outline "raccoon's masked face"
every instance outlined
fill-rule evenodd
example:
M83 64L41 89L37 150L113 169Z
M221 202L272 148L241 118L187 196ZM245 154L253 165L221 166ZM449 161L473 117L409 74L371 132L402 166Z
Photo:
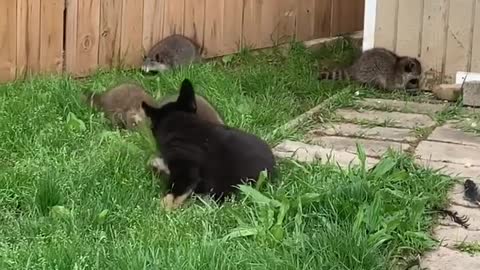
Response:
M142 71L143 71L147 73L154 72L156 73L165 71L171 69L171 64L163 57L161 57L158 53L153 59L149 57L145 57L143 63L142 67Z
M422 71L422 67L420 62L415 58L409 57L403 57L405 58L401 58L399 62L399 66L402 70L402 80L406 90L412 89L419 89L420 87L420 83Z
M176 101L167 103L159 108L153 107L142 101L142 107L147 117L150 118L152 125L152 129L156 129L166 118L174 113L178 112L182 112L186 113L195 114L197 110L197 106L193 87L191 83L187 78L182 83L179 95Z

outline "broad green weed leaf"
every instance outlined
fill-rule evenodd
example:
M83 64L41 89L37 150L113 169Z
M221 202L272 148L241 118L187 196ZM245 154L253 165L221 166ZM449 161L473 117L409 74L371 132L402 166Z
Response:
M250 186L246 185L240 185L239 188L243 194L251 198L254 203L263 204L272 204L277 207L281 207L281 203L273 199L269 198Z
M248 227L241 228L243 227L241 227L233 229L228 235L227 235L222 239L224 240L228 240L236 238L251 236L256 235L259 233L259 229L258 228Z

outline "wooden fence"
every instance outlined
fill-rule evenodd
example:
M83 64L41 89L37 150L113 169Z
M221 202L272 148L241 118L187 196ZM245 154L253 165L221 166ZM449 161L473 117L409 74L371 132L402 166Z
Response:
M262 48L285 42L292 38L299 40L308 40L361 30L363 26L363 14L364 0L0 0L0 81L7 81L30 74L67 72L77 76L85 76L98 67L106 68L118 66L133 67L139 66L143 55L155 43L172 33L181 33L192 38L204 47L206 58L237 52L241 47Z
M425 73L425 87L429 90L433 85L443 82L454 83L456 71L475 72L480 72L480 0L375 0L376 4L371 6L377 10L372 14L376 14L374 35L372 45L376 47L385 47L394 50L400 54L419 57L424 67ZM364 39L371 39L366 35ZM371 13L367 9L367 14Z

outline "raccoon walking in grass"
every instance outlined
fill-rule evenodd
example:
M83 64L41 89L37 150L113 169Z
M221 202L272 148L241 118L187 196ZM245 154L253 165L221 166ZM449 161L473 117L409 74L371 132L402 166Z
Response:
M344 69L338 69L329 71L321 72L319 78L321 80L351 80L366 84L377 88L389 90L400 89L411 90L419 88L422 70L421 64L416 58L404 56L400 56L389 50L382 48L375 48L364 51L358 59L350 66Z
M97 93L91 92L83 96L83 99L91 106L104 112L106 116L113 124L113 125L121 128L132 129L136 128L141 123L145 120L146 116L141 105L143 101L154 107L155 101L141 86L130 83L121 84L110 89L103 93Z
M221 201L235 190L236 185L247 182L256 182L262 171L266 170L271 175L274 169L276 162L270 147L266 142L256 136L237 129L203 120L196 116L197 106L194 89L190 81L186 78L182 83L179 95L176 101L170 102L159 108L155 108L146 103L141 104L146 114L151 119L152 125L151 130L160 149L170 172L169 179L169 191L162 201L165 208L170 209L179 207L193 193L210 195Z
M152 72L161 72L175 68L179 66L192 64L192 63L201 61L201 51L199 46L192 40L182 35L174 34L162 40L153 46L144 59L142 67L142 71L147 73Z

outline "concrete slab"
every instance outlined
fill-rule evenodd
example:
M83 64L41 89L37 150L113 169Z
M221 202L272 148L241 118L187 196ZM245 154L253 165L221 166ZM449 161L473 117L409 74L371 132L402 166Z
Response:
M442 246L449 247L454 247L459 244L464 242L471 243L480 242L480 231L476 230L471 230L458 226L450 226L440 225L434 229L434 236L437 240L441 241Z
M431 270L475 270L480 269L480 255L474 256L444 247L440 247L439 249L428 253L422 259L421 263L421 267Z
M362 144L364 148L367 155L371 157L379 158L390 149L398 151L404 151L409 149L411 145L402 143L389 141L373 140L357 138L353 138L334 136L323 136L319 137L315 137L311 138L308 142L312 144L319 145L325 148L348 152L348 153L357 154L357 148L356 143Z
M397 111L409 113L430 114L434 114L443 110L448 106L443 103L424 103L408 101L393 100L387 99L365 99L357 103L362 107L371 108L376 110Z
M473 166L480 166L480 150L476 147L472 146L438 142L426 141L421 141L417 147L416 152L420 159L427 160L445 162L460 164L465 165L468 167Z
M438 161L427 160L417 159L418 163L426 167L434 169L441 169L442 173L449 175L453 177L470 178L476 178L480 179L480 166L467 166L462 164L458 164Z
M291 158L301 162L306 162L308 163L316 161L320 161L323 163L329 160L333 160L341 166L347 166L351 163L352 165L356 165L360 164L357 155L343 151L336 151L329 149L316 145L312 145L300 142L286 140L275 147L273 150L274 155L279 158ZM366 162L369 169L376 164L379 160L372 158L367 158Z
M480 136L476 136L476 135L472 133L468 133L456 128L455 129L451 123L446 125L442 126L435 129L428 138L428 140L442 142L459 144L477 147L480 151ZM479 153L479 160L480 158L480 152Z
M410 143L417 142L418 140L413 131L409 129L400 128L384 127L380 127L376 126L372 127L359 125L350 123L329 123L317 127L309 132L308 136L311 137L327 135L330 136L339 136L356 137L368 139L386 140L400 142L406 142Z
M350 122L363 122L390 127L409 128L422 128L431 127L435 125L435 123L429 116L422 114L407 113L397 112L387 112L375 110L371 111L365 111L361 112L353 110L345 109L340 109L336 111L336 115L341 118Z

